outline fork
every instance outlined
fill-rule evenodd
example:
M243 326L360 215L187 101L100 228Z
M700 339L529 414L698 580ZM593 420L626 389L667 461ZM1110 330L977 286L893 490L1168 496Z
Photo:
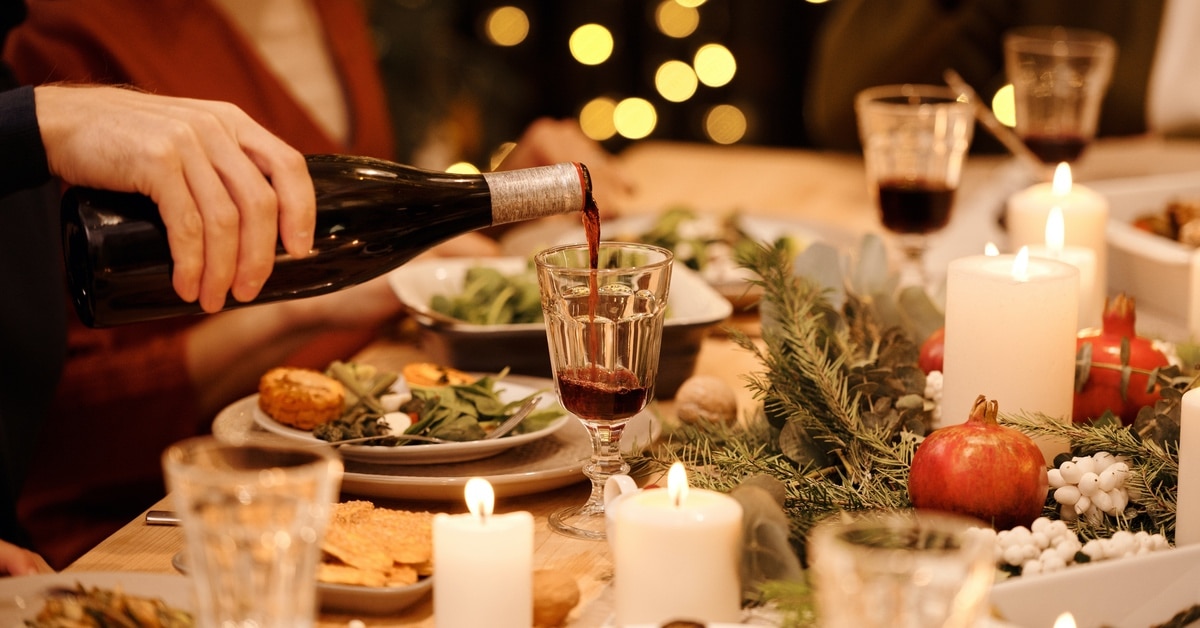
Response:
M506 419L481 440L494 440L510 432L530 414L539 404L541 396L537 395L528 399L520 406ZM391 439L398 440L406 440L427 443L462 443L471 441L456 441L415 434L395 434L393 435L363 437L322 443L333 447L370 441Z

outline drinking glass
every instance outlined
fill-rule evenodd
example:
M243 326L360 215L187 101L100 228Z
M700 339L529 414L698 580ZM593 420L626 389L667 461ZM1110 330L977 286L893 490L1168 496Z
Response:
M924 260L928 234L941 230L948 224L974 128L973 106L948 86L900 84L869 88L857 94L855 104L870 193L879 206L883 227L896 236L904 257L901 267L901 284L929 287Z
M669 250L650 245L600 241L597 251L597 265L593 270L588 244L563 245L540 252L535 257L556 391L563 406L580 420L590 435L593 453L583 472L592 482L590 497L583 506L560 509L549 517L551 529L569 536L601 540L605 538L604 487L609 476L628 473L629 465L623 460L619 441L629 419L643 410L653 397L673 258Z
M343 470L342 462L333 449L326 447L286 447L228 444L211 437L197 437L174 444L163 453L166 481L185 534L187 558L197 599L197 626L207 627L303 628L313 626L317 613L316 578L321 542L338 492Z
M1059 162L1075 162L1094 137L1103 99L1109 83L1116 54L1116 46L1111 36L1095 31L1054 26L1033 26L1009 30L1004 37L1005 72L1013 86L1016 133L1047 167L1047 177Z
M900 511L873 511L848 518L839 515L814 527L809 537L808 549L820 622L825 628L930 628L974 628L987 611L990 590L994 577L994 533L981 521L941 512L904 510Z

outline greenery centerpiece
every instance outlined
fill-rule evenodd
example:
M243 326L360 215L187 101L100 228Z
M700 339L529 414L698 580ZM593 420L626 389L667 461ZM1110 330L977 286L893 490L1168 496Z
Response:
M785 607L795 601L804 609L806 586L802 578L781 582L764 553L792 551L803 566L807 533L822 519L847 511L911 508L907 487L909 468L918 445L935 425L937 393L929 393L926 375L918 366L919 341L941 326L941 313L921 289L897 290L881 240L867 236L848 265L833 248L816 243L796 257L785 247L765 245L742 251L738 261L758 277L753 281L761 291L762 339L731 331L737 344L755 355L764 369L744 377L758 404L739 424L701 423L673 425L661 445L631 459L637 472L660 473L676 460L685 462L696 485L732 493L749 483L770 483L786 516L787 547L769 546L778 519L751 504L746 513L750 547L762 540L758 561L743 568L758 593ZM1147 531L1173 538L1180 398L1193 382L1175 366L1151 374L1164 393L1156 406L1144 408L1132 428L1107 415L1089 423L1064 423L1037 415L1000 413L1000 423L1036 438L1067 439L1074 457L1104 452L1128 460L1129 503L1115 515L1066 518L1052 491L1046 500L1044 516L1064 520L1081 540L1110 537L1119 531ZM943 409L966 417L968 408Z

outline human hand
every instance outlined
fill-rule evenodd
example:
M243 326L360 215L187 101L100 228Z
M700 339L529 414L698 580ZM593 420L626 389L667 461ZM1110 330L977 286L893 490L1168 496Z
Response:
M187 302L197 301L208 312L220 311L230 291L239 302L254 299L272 270L278 236L291 256L306 257L312 246L315 217L315 195L304 157L257 123L239 108L229 103L158 96L116 87L39 86L35 90L37 116L51 172L70 184L144 194L156 202L165 225L174 265L173 288Z
M585 164L591 176L594 196L603 216L612 216L624 206L632 193L632 185L629 179L608 153L598 143L584 135L576 121L539 118L528 126L512 150L502 161L498 168L502 170L541 166L571 161Z
M53 573L53 570L39 554L7 542L0 539L0 576L13 576L30 575L40 573Z

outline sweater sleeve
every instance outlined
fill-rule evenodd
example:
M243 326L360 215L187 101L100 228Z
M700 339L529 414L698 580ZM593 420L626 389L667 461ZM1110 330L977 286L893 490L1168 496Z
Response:
M0 195L6 195L18 190L35 186L45 182L50 178L48 163L37 120L33 88L25 86L0 92Z

